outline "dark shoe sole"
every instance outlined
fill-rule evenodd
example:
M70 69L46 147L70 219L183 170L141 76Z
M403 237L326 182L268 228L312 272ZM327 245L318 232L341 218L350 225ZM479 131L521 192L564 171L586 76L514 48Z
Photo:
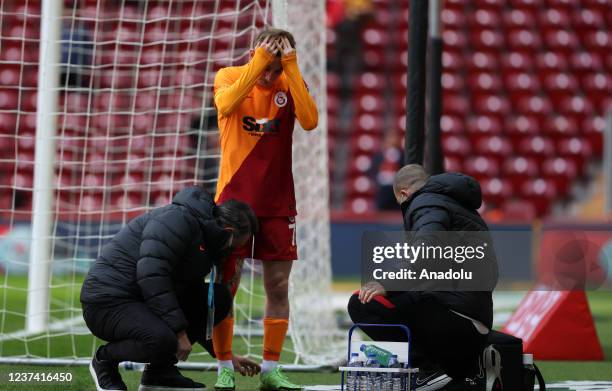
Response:
M107 389L103 388L99 385L96 373L92 362L90 362L89 367L89 371L94 381L96 388L97 391L126 391L123 389Z

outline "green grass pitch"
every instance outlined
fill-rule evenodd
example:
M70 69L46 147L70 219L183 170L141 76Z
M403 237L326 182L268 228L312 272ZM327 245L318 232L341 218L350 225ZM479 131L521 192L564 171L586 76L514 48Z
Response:
M612 380L612 292L598 291L588 293L592 312L597 326L598 333L604 349L606 360L602 362L538 362L547 382L554 382L568 380ZM92 390L93 385L87 367L58 367L20 366L0 365L0 390ZM76 336L61 336L50 338L30 339L27 343L23 341L0 341L0 355L4 357L27 354L41 356L47 356L51 350L55 356L71 357L89 355L95 345L99 342L86 334ZM18 278L12 277L10 282L5 275L0 290L0 327L4 334L23 329L27 282L24 277ZM80 315L78 307L78 292L72 285L53 280L52 298L52 316L56 321ZM7 383L7 377L10 372L41 372L72 372L74 380L70 383L52 385L12 384ZM340 376L337 372L328 373L289 373L290 378L294 381L305 385L324 384L338 384ZM238 337L235 341L236 352L244 354L250 351L258 355L261 350L261 339L255 338L250 347ZM186 375L212 386L215 381L215 373L210 371L185 371ZM258 378L237 377L237 390L258 390ZM140 372L122 370L122 375L130 390L138 388ZM196 346L192 357L196 360L207 360L203 357L201 347ZM281 360L291 363L294 357L290 354L284 354ZM67 308L59 302L72 303L72 308ZM260 294L255 299L260 300Z

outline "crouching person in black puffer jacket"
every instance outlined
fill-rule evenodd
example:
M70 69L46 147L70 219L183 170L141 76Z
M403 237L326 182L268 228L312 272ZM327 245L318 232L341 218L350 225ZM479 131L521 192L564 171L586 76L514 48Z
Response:
M187 360L193 343L199 342L214 356L212 344L205 336L206 329L210 328L208 300L210 293L214 298L214 325L222 320L231 312L232 296L223 285L214 284L211 290L203 279L235 248L244 245L258 229L258 222L251 208L246 204L232 200L216 206L210 194L195 186L178 192L170 205L155 209L132 220L105 246L89 271L80 293L85 322L93 334L108 343L99 347L92 360L90 371L98 390L128 390L119 374L118 365L121 361L148 362L143 374L140 391L169 390L204 390L205 386L181 375L175 365L177 360ZM254 375L260 370L256 363L235 355L234 364L242 374Z
M403 324L410 328L412 339L411 359L420 370L412 388L417 391L454 390L484 390L485 377L479 362L479 356L486 344L488 334L492 326L493 315L492 288L478 291L435 291L429 290L387 291L379 282L373 281L363 285L351 298L348 305L348 310L353 322L368 324ZM489 228L477 211L482 202L480 185L474 178L458 173L446 173L430 177L420 165L412 164L404 167L396 173L394 184L395 197L402 210L405 231L414 233L416 237L427 242L428 235L438 232L451 231L488 232ZM375 340L405 341L405 334L381 329L364 329ZM497 281L497 264L494 256L488 259L492 284Z

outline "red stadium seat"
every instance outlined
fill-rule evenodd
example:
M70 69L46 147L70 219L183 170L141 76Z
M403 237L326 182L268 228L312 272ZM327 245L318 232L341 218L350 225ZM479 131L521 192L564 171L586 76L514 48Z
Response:
M569 193L571 180L577 177L579 173L575 163L571 160L558 157L556 158L549 159L544 162L542 168L543 175L553 181L557 190L561 196L565 196Z
M505 76L505 83L506 89L514 101L518 101L521 97L536 95L540 89L540 84L537 78L533 74L525 72L519 73L510 73Z
M464 158L468 157L471 152L471 145L467 138L465 137L453 135L449 135L442 138L442 147L444 152L444 156L455 156L460 158Z
M516 29L510 31L507 38L507 43L510 49L514 51L521 51L531 53L541 50L541 41L540 36L536 34L532 31L527 29Z
M577 91L579 86L578 81L573 74L564 72L562 73L549 73L544 79L544 86L550 98L555 104L557 107L566 98Z
M375 115L381 115L385 106L384 102L383 97L376 95L369 94L365 94L358 97L358 101L356 102L357 112L360 113L371 113Z
M0 73L0 85L5 86L9 86L18 87L20 84L20 66L16 65L9 65L3 64Z
M476 49L481 50L496 50L501 47L505 46L505 41L504 36L501 32L496 30L489 29L487 30L482 30L471 34L471 43Z
M550 8L541 13L540 12L539 22L541 26L544 30L551 29L551 28L566 29L570 24L570 14L567 10L556 8Z
M546 179L530 179L524 183L521 189L521 193L524 198L532 203L535 207L538 215L545 215L550 209L552 201L556 198L558 194L554 182Z
M537 55L537 59L536 61L538 70L545 72L561 71L565 71L567 69L568 65L566 58L562 56L555 52L547 51L548 52L541 53Z
M469 79L469 83L470 87L479 93L497 93L501 89L502 85L501 79L497 73L479 72L473 72Z
M529 10L517 9L510 9L505 11L503 15L503 22L507 29L517 30L518 29L528 29L535 25L536 21L534 12Z
M457 74L452 73L444 72L441 77L441 83L443 90L455 93L462 93L465 87L464 78Z
M456 72L463 70L464 64L462 55L458 53L452 52L444 51L442 55L442 61L443 69Z
M475 13L470 14L469 22L468 27L481 30L484 29L497 29L500 24L500 17L499 13L493 10L483 9L477 9ZM461 28L465 24L456 27Z
M603 14L595 10L588 8L578 8L573 12L572 16L572 20L576 30L580 32L586 30L596 30L601 27L605 25L605 20Z
M577 118L581 119L587 117L594 115L594 110L593 106L589 100L584 97L576 95L577 96L568 97L564 99L560 102L560 112L564 114L573 115Z
M13 134L16 132L17 119L17 115L13 113L4 112L0 112L0 136L3 136Z
M443 100L443 106L445 114L450 114L460 116L464 116L468 112L469 104L468 100L464 95L460 94L450 95L452 94L444 94L442 98Z
M458 158L454 157L445 156L444 161L444 167L447 172L461 172L463 171L462 167L462 163L463 159Z
M544 159L553 155L555 151L555 147L552 141L548 138L543 137L539 136L529 137L524 138L519 142L518 151L521 155L530 156L536 159L540 162L544 160Z
M384 75L370 72L365 72L359 76L356 80L356 84L354 85L354 89L356 93L363 93L368 92L378 94L382 91L384 91L386 83Z
M610 98L610 91L612 91L612 76L605 73L596 73L592 74L588 74L582 78L582 87L587 97L594 103L596 111L602 113L606 112L609 107L606 107L609 102L605 102Z
M525 115L517 115L509 117L505 120L505 132L514 140L518 140L522 139L526 136L535 136L540 132L541 128L540 124L537 117L533 116Z
M488 205L494 205L498 206L503 204L505 200L513 196L513 187L510 181L496 177L483 180L481 186L483 197L484 202Z
M375 184L369 177L365 175L361 175L351 180L349 187L349 195L355 197L373 197L375 190Z
M588 117L583 120L580 130L582 131L584 137L589 143L592 146L594 154L601 156L603 148L603 134L605 127L605 121L603 117L599 116L592 117Z
M463 123L463 118L459 116L443 114L441 120L441 131L445 134L463 134L465 130L464 121Z
M609 31L603 30L599 30L597 31L593 31L586 33L583 41L582 42L583 44L589 51L598 53L602 55L606 55L609 51L612 46L612 35Z
M481 180L486 178L495 177L499 175L499 166L496 160L488 157L482 156L476 156L469 158L465 161L464 168L466 174L472 176L478 180Z
M466 23L466 18L464 10L456 9L448 7L442 10L441 16L441 20L445 28L452 29L461 29L465 27Z
M592 150L589 143L581 138L577 137L573 137L569 138L565 138L559 141L557 149L560 155L565 157L570 158L575 161L579 172L582 172L583 167L586 160L591 156Z
M516 104L517 108L523 113L529 115L533 115L538 117L542 119L552 111L552 106L550 101L546 98L539 96L533 96L531 97L525 97L520 99Z
M372 159L370 155L365 154L361 154L351 159L349 170L349 176L353 177L361 175L368 175L369 172L372 166Z
M570 54L576 51L580 46L577 38L574 34L562 29L559 30L550 30L544 32L544 41L547 47L559 53L561 52L566 54Z
M496 116L501 119L509 115L511 111L510 104L505 96L500 96L496 94L494 95L489 95L475 96L474 109L475 113L491 116Z
M492 157L497 158L499 162L504 159L508 156L512 154L512 143L507 139L501 136L496 135L492 136L483 137L478 140L476 144L476 152L480 155Z
M9 110L15 110L18 106L18 90L13 88L0 88L0 109Z
M444 45L444 50L449 51L457 52L461 52L465 48L467 43L467 39L465 33L461 30L457 30L445 29L442 34L442 37Z
M538 165L536 159L520 156L508 159L504 162L503 169L503 177L511 180L514 185L517 189L521 187L524 182L529 179L535 177L539 174Z
M471 56L471 60L469 65L472 72L477 72L488 71L493 72L499 70L499 64L496 57L490 53L479 51L477 51Z
M384 63L384 53L380 50L374 50L370 49L364 51L363 59L365 64L366 68L375 71L379 71ZM401 69L404 64L399 61L395 61L392 65ZM401 55L398 57L402 57Z
M371 212L376 209L372 197L349 197L348 202L348 209L352 212L356 214L361 214Z
M502 57L502 61L501 66L506 71L510 71L521 72L530 70L533 66L533 60L532 55L526 53L520 52L511 52L506 54Z
M557 115L557 116L548 118L545 122L543 130L543 134L544 134L553 138L573 137L578 135L579 131L578 127L578 123L574 117L568 116L563 116Z
M502 127L500 118L496 116L490 115L474 115L468 119L467 124L467 133L471 137L473 142L476 142L480 139L484 137L498 135L502 133Z
M352 138L352 148L354 154L368 154L372 155L376 151L377 151L379 146L379 142L378 138L368 134L364 134Z

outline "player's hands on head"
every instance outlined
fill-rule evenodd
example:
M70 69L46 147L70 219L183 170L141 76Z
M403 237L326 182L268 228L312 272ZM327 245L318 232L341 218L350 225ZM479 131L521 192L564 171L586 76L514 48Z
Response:
M177 340L178 338L177 347L176 358L181 361L186 361L192 349L191 341L190 342L186 332L184 330L177 333Z
M232 358L234 369L244 376L249 376L251 377L255 375L260 373L261 369L260 365L253 361L247 358L234 354Z
M289 41L286 37L282 37L277 40L277 46L278 50L281 54L282 57L287 56L292 54L296 51L291 45Z
M359 292L359 299L362 304L368 303L375 297L381 295L386 295L386 291L384 287L379 283L375 281L370 281L362 286Z
M276 40L273 39L269 37L265 37L256 47L260 47L264 49L266 52L272 56L275 56L278 49L277 47Z

